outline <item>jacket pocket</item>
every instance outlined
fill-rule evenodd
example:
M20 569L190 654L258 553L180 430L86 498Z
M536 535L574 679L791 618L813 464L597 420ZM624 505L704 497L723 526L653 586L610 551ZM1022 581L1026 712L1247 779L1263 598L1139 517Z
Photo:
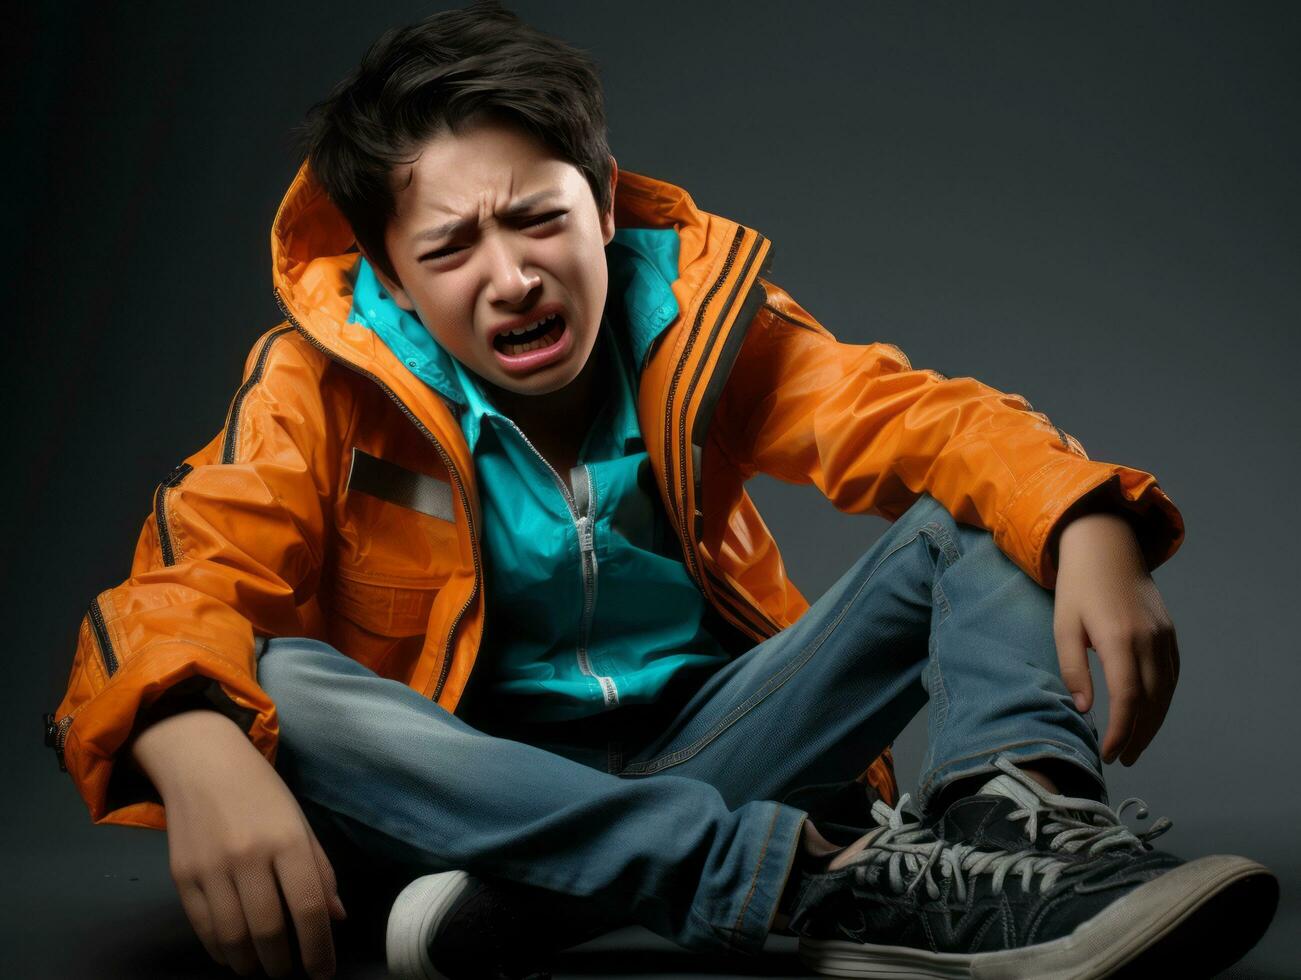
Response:
M440 475L414 471L353 448L345 489L337 504L335 556L341 581L342 602L373 604L373 594L367 585L380 585L398 589L398 595L384 604L400 623L415 600L400 590L423 591L446 582L462 562L452 485Z
M401 637L424 633L433 602L439 590L437 582L411 580L395 584L341 568L337 570L333 598L336 612L382 636Z
M417 658L423 645L431 611L443 580L423 579L404 579L374 575L355 569L340 567L336 569L333 586L324 604L329 640L339 650L381 676L390 676L386 672L389 668L400 670Z

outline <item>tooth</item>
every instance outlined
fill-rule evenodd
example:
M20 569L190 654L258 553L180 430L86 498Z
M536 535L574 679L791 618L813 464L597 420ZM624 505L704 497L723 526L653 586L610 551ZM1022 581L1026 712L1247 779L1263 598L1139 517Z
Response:
M517 336L522 334L541 325L549 326L558 321L559 313L553 313L528 326L508 331L503 335L502 345L506 353L515 356L543 347L552 346L543 336L528 342L512 342L506 338Z

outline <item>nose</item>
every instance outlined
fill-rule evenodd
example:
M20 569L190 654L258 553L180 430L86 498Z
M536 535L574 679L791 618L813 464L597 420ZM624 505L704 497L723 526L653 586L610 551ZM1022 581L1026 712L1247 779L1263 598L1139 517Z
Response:
M485 243L486 258L488 263L489 292L492 302L515 306L524 302L533 290L540 286L540 276L535 272L526 272L523 248L509 240L510 236L500 235L490 235Z

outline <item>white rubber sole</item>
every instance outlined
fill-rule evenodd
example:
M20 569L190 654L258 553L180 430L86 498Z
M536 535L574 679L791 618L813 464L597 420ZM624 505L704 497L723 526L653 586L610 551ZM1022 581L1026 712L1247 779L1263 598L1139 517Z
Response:
M973 954L946 954L908 947L863 944L850 941L801 938L799 949L801 961L810 969L826 975L901 980L968 978L972 980L1101 980L1149 951L1207 967L1207 976L1241 958L1265 933L1278 903L1278 881L1266 867L1245 857L1216 855L1187 862L1142 885L1077 927L1070 935L1049 942L1003 951Z
M470 877L466 871L455 870L422 876L409 883L395 899L388 918L386 932L386 960L389 974L402 980L448 980L434 966L428 955L428 940L467 885Z

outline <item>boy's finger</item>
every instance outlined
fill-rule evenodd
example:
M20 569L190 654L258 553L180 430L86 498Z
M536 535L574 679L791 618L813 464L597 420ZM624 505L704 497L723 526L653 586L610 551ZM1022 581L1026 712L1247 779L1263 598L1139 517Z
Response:
M198 886L178 886L178 893L184 911L200 941L211 958L220 965L227 966L225 956L215 935L206 897Z
M1103 762L1112 763L1127 745L1134 730L1142 691L1142 684L1132 650L1123 640L1105 640L1096 646L1106 679L1109 696L1110 716L1102 748Z
M280 886L290 911L304 971L311 977L333 976L336 968L335 954L329 912L329 903L320 874L310 849L306 847L277 855L273 862L280 881Z
M331 863L310 824L304 816L304 825L321 878L322 886L329 904L331 918L344 919L348 916L339 895L337 878Z
M202 886L210 913L213 932L228 967L240 975L250 975L257 969L259 960L249 934L249 929L234 881L224 872L210 874L203 879Z
M1078 710L1082 713L1089 711L1093 701L1092 683L1087 654L1087 636L1077 622L1073 629L1066 627L1054 631L1062 679L1067 690L1072 696Z
M1151 638L1137 642L1140 646L1137 663L1143 689L1143 696L1140 704L1133 735L1121 754L1121 763L1126 766L1132 766L1154 738L1163 721L1169 706L1172 690L1169 659L1164 646Z
M234 870L233 877L248 928L248 935L263 970L271 977L284 976L292 967L281 902L275 879L266 867L242 866Z

